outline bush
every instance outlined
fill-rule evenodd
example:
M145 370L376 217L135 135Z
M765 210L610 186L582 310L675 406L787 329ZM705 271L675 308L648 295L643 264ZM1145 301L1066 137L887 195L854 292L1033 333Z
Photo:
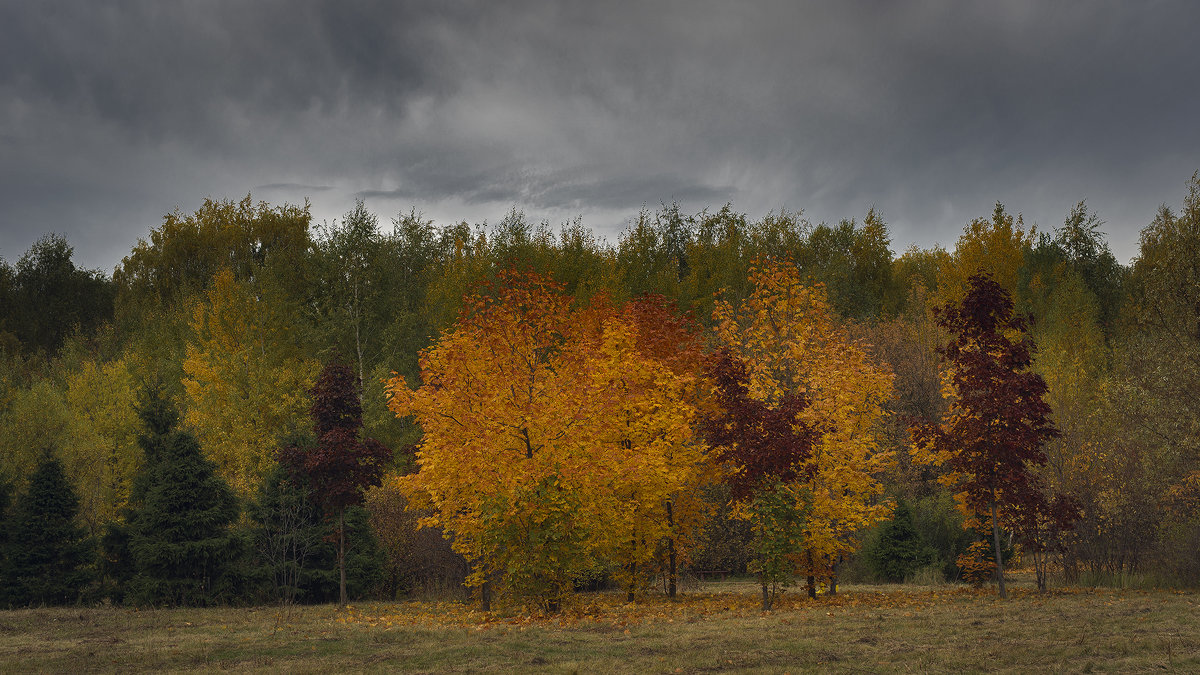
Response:
M964 529L962 515L950 494L942 491L917 500L912 503L913 526L923 542L934 551L936 563L940 565L944 577L948 580L959 579L960 571L956 561L979 536L973 531Z

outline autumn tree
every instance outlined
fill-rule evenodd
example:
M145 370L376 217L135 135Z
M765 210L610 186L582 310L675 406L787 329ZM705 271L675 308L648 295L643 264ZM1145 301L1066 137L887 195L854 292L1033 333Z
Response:
M810 576L833 576L839 560L857 548L856 532L887 517L891 508L880 500L883 490L879 477L894 461L893 454L881 446L883 406L891 394L891 375L870 360L863 346L853 342L835 317L822 288L802 285L795 265L780 261L760 261L749 273L754 292L740 305L719 301L714 317L718 341L745 364L747 396L777 409L787 401L808 401L795 418L819 434L803 467L803 486L813 501L805 530L806 564Z
M312 404L313 438L311 442L292 442L280 450L279 459L298 480L302 480L311 490L327 517L335 522L338 545L339 601L344 606L347 601L346 578L346 516L348 508L362 503L364 489L378 485L391 452L375 439L360 437L362 422L362 406L357 377L351 367L331 362L325 366L311 392Z
M422 356L422 387L413 392L400 377L391 383L392 405L398 415L414 415L425 432L417 453L418 473L401 479L415 505L434 511L426 523L443 526L473 567L468 583L481 588L486 603L491 580L513 593L555 610L579 574L613 557L638 565L665 538L678 537L680 522L665 511L695 474L699 448L690 438L691 406L684 401L687 379L653 356L655 337L636 320L599 301L576 309L561 287L532 274L507 272L469 298L457 324Z
M618 315L607 317L598 347L588 360L591 371L599 375L593 390L610 398L597 412L608 425L598 430L600 446L609 448L617 463L612 467L616 500L608 516L609 547L620 561L615 575L626 586L629 599L635 599L658 571L665 573L668 597L676 596L679 560L691 548L705 508L697 492L710 473L705 444L697 435L697 400L700 396L702 355L698 332L690 320L675 313L666 300L658 296L644 296L626 305Z
M1037 241L1036 227L1026 228L1021 215L1013 216L997 201L990 219L978 218L971 221L964 229L949 260L938 269L937 294L942 303L959 302L968 290L970 277L979 274L990 274L1000 286L1015 295L1028 249Z
M317 370L317 363L303 353L288 322L292 314L280 305L283 299L264 290L236 280L231 268L218 272L205 294L205 301L195 306L191 325L195 335L183 364L187 409L186 420L223 476L241 497L250 497L274 464L278 437L301 426L310 403L307 394Z
M769 610L782 587L788 585L806 544L804 535L811 509L811 492L807 484L812 472L809 462L819 432L800 416L810 403L803 393L793 391L786 394L774 405L750 396L747 366L726 349L715 354L711 374L716 392L716 409L705 422L705 432L718 460L725 468L736 513L750 519L755 533L754 570L760 577L763 611Z
M556 286L532 275L504 273L496 283L467 298L459 322L422 356L422 387L413 392L400 377L391 382L391 406L398 416L413 415L425 432L417 453L418 473L401 479L416 506L428 506L435 514L425 522L443 527L453 538L454 547L473 565L468 584L479 588L487 607L490 579L500 580L512 592L556 608L575 575L592 564L598 544L580 497L606 484L597 467L583 428L594 419L579 365L581 340L594 340L595 325L571 309L570 301Z
M1043 528L1059 529L1070 523L1070 511L1047 497L1033 469L1046 463L1045 443L1059 434L1050 419L1050 409L1044 400L1046 385L1041 377L1030 370L1032 343L1025 335L1026 318L1014 314L1011 294L987 274L970 277L967 291L961 302L946 305L939 312L939 321L954 337L941 352L951 367L952 403L940 426L920 432L920 442L933 453L932 459L947 469L946 481L960 492L960 502L969 514L991 524L1000 596L1007 597L1000 534L1002 525L1007 525L1037 548L1044 543Z

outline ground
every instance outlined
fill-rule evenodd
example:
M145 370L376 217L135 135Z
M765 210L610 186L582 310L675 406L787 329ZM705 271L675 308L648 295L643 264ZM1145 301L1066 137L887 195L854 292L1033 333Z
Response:
M1189 591L1142 591L1065 588L1042 595L1019 583L1008 601L998 600L993 590L954 586L847 586L836 596L808 600L799 590L785 595L778 610L758 612L757 588L749 581L707 582L674 603L659 595L631 605L618 594L581 594L557 616L528 617L514 611L483 613L457 602L368 603L340 609L333 606L190 609L52 608L0 612L0 672L216 671L221 670L288 672L674 672L827 673L902 672L1200 672L1200 593Z

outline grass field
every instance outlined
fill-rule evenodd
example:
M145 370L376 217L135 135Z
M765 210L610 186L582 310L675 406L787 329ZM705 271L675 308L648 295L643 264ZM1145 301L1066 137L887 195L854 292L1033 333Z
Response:
M528 617L513 613L481 613L455 602L370 603L341 609L331 606L277 608L142 610L103 608L56 608L0 612L0 669L4 672L212 671L327 672L398 671L402 672L763 672L1200 672L1200 595L1194 592L1060 589L1042 597L1019 584L1009 601L999 601L992 591L953 586L848 586L836 596L809 600L797 592L784 596L780 608L766 615L758 611L756 589L751 582L708 583L675 603L658 596L630 606L614 594L582 594L557 617Z

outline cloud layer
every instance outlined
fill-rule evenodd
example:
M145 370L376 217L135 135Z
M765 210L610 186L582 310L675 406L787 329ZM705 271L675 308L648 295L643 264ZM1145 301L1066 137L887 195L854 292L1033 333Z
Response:
M42 232L65 232L83 264L109 269L171 209L194 210L206 196L312 203L317 220L337 218L360 197L384 219L414 206L438 222L496 220L514 206L555 223L582 214L584 222L612 240L637 209L677 200L690 211L730 203L753 218L781 208L802 210L811 222L862 216L871 205L883 211L898 251L910 243L951 246L964 224L1000 201L1046 230L1060 224L1073 202L1087 198L1122 260L1136 253L1137 234L1160 203L1177 204L1200 159L1194 80L1200 65L1191 34L1200 19L1200 5L1188 2L884 3L864 0L838 3L392 3L242 2L1 3L0 13L0 255L12 262Z

